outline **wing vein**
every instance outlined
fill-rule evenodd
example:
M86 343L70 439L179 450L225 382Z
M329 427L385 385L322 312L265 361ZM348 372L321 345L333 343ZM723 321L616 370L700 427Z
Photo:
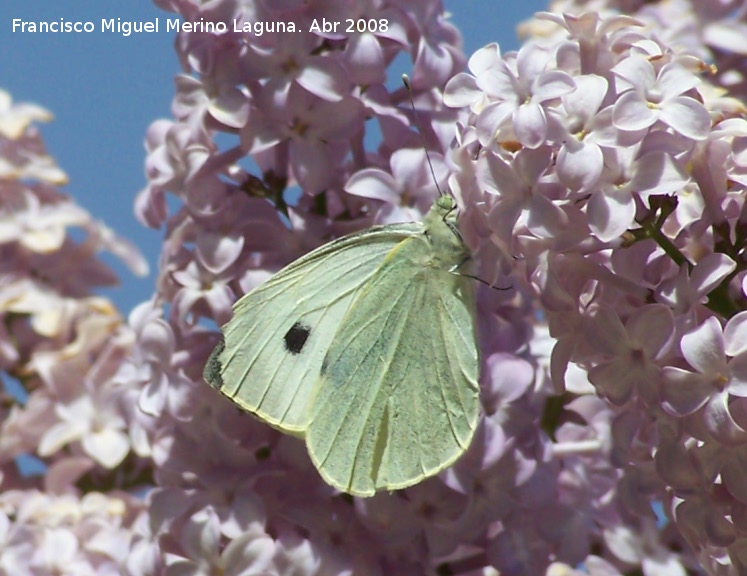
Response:
M387 313L386 308L380 308L376 315L371 316L349 339L339 355L342 356L359 337L362 332L367 328L378 321L383 316L387 316L384 323L385 329L388 327L389 319L399 303L406 294L407 290L402 290L394 304ZM327 453L320 461L320 466L324 463L332 451L332 448L335 442L339 437L341 431L345 428L345 424L354 413L352 410L348 410L335 431L333 440ZM361 361L355 368L347 382L339 385L345 385L354 380L356 375L362 366L375 350L375 346L371 346L368 350ZM388 372L387 368L379 371L379 377L374 388L379 389ZM363 425L356 445L358 448L364 436L365 428ZM376 394L371 394L371 399L366 407L369 411L376 398ZM351 476L354 476L355 466L354 462L351 472ZM360 295L361 299L365 297L365 292ZM352 307L350 313L354 313ZM392 347L393 351L397 347Z
M454 370L454 363L447 343L446 332L448 328L444 323L444 318L449 317L449 326L453 327L457 324L452 316L448 307L442 298L439 298L438 304L443 307L444 315L439 314L439 323L442 346L446 356L448 365L452 376L453 382L457 383L457 376ZM463 447L462 441L458 437L452 414L445 396L445 386L441 385L440 388L442 401L449 423L453 438L459 446ZM466 407L464 404L464 400L461 395L457 394L458 399L463 411L466 412ZM441 373L436 375L441 379Z

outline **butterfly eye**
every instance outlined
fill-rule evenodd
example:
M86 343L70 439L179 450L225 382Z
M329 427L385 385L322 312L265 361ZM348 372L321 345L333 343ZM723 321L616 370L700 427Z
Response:
M296 322L288 331L284 336L285 349L292 354L297 355L301 353L311 332L311 328L300 323Z

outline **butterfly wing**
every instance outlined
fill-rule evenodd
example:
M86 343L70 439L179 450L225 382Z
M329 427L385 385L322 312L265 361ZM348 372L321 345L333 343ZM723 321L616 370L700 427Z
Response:
M345 316L324 361L312 400L311 420L306 435L307 446L312 460L326 481L342 491L361 496L368 496L382 489L400 489L414 484L448 467L466 450L472 438L479 414L478 357L475 330L473 285L470 279L433 265L433 251L424 235L405 240L390 253Z
M205 367L204 376L206 381L230 398L241 408L253 413L271 425L287 433L303 436L307 426L309 414L309 397L319 373L323 359L343 318L357 295L366 284L389 252L404 240L422 231L422 223L410 223L376 227L343 237L320 247L283 268L265 283L243 297L234 306L233 317L222 329L224 339L216 348Z

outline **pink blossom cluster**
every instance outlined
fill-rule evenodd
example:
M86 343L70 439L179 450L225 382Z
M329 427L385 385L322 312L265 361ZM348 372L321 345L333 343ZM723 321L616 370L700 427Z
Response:
M518 52L502 54L496 45L487 46L470 57L469 72L458 75L447 84L445 102L471 110L453 157L458 167L450 182L461 197L477 242L493 242L516 259L514 280L535 296L554 342L548 368L557 390L575 391L578 369L612 410L607 434L610 463L620 472L616 480L617 512L641 522L653 517L650 502L663 502L667 526L676 529L702 567L710 574L741 574L747 572L747 526L745 515L747 472L742 455L747 447L747 306L743 253L745 238L745 109L738 89L729 94L717 84L730 76L727 69L717 74L700 57L710 46L695 50L660 31L650 5L639 21L627 16L580 11L577 15L544 13L526 28L535 33ZM603 532L619 536L620 526L610 526ZM739 42L729 47L734 53L743 48ZM606 542L615 554L620 543ZM664 7L659 24L668 21Z
M728 316L704 304L713 290L738 282L734 260L716 246L705 209L739 214L739 195L718 191L713 171L739 167L740 105L709 84L703 55L671 46L631 18L619 16L543 16L527 27L538 32L518 53L501 54L497 46L488 46L470 58L470 74L460 74L459 37L443 18L437 2L289 2L282 5L174 2L164 6L189 19L297 22L304 31L314 19L387 16L391 29L347 37L309 32L294 36L181 33L176 44L186 74L178 78L173 120L156 122L148 133L148 187L138 196L137 209L144 222L167 229L156 298L134 312L130 323L139 337L133 384L143 389L139 407L155 420L150 435L157 487L150 495L152 556L167 573L413 574L434 572L523 574L568 573L580 565L592 574L612 574L637 568L647 573L683 574L701 564L710 573L739 573L738 534L720 528L736 514L736 497L724 508L728 489L712 493L719 470L697 465L707 454L733 462L703 416L705 406L722 406L710 422L733 429L734 410L712 401L704 362L692 364L683 344L708 317L725 320ZM417 116L440 185L446 177L463 205L461 224L484 278L507 290L482 290L479 307L484 416L469 452L446 473L405 491L357 500L334 492L318 478L301 443L241 414L201 382L202 366L216 339L202 319L226 322L233 302L285 263L330 238L372 223L417 218L437 194L403 89L386 86L387 70L399 52L410 56ZM667 451L693 465L661 465ZM663 503L666 521L657 520L651 502ZM731 367L734 345L715 364ZM671 381L688 379L687 394ZM372 128L377 128L381 139L371 146Z
M613 459L612 407L584 389L574 401L554 402L549 375L551 340L537 314L532 285L508 281L502 290L482 290L479 306L484 416L469 452L449 471L406 491L358 500L336 493L319 479L301 441L282 435L238 410L200 381L204 362L217 339L205 318L222 325L230 316L230 305L282 265L328 239L373 223L419 218L438 193L419 137L412 129L416 116L440 186L456 170L452 183L464 202L462 228L482 265L482 276L498 282L515 262L503 248L511 244L512 228L505 223L522 211L524 192L540 174L532 172L552 150L530 123L577 86L571 73L556 70L537 80L500 78L491 85L517 108L529 100L527 143L515 142L519 157L494 155L495 165L503 161L506 185L516 182L514 192L490 188L471 162L485 162L490 147L471 139L475 117L453 93L443 106L443 87L462 70L459 36L444 18L437 1L356 3L342 2L288 3L283 5L173 2L165 6L188 19L296 22L305 31L315 19L388 17L387 33L340 36L309 32L294 35L181 33L176 44L186 75L178 77L173 120L155 122L147 135L149 185L139 196L135 207L142 220L153 227L167 225L155 300L136 309L130 320L139 341L130 370L135 388L143 388L139 407L155 421L150 433L157 487L149 496L154 555L167 573L250 573L367 574L460 573L542 574L584 564L597 573L648 562L679 570L693 559L671 549L679 534L661 530L649 508L650 493L629 497L618 490L624 473ZM415 114L402 87L387 87L387 69L400 53L411 58ZM575 166L586 164L569 142L567 179L585 178ZM457 121L463 126L461 145L450 152ZM545 418L550 404L562 407L563 420ZM510 103L485 120L492 122L513 111ZM492 210L497 198L505 195L504 216ZM526 74L544 73L527 57ZM370 133L377 128L381 138L372 145ZM617 220L602 232L612 237ZM512 172L526 169L522 182ZM471 178L475 191L459 181ZM474 86L462 100L476 95ZM560 114L555 129L563 128Z
M145 501L127 491L152 475L146 444L134 436L138 391L114 377L134 345L134 334L108 300L94 294L96 288L113 284L117 279L97 254L106 249L121 257L135 273L144 274L148 266L136 250L56 189L68 179L47 152L34 122L51 120L49 112L35 105L13 103L9 94L0 90L0 363L3 392L0 419L0 573L11 575L54 574L119 574L136 546L137 524L146 522ZM41 465L35 474L31 458Z

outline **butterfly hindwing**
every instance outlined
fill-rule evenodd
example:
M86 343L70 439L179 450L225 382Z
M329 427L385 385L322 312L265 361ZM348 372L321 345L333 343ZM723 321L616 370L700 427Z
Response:
M205 366L204 378L243 409L253 413L280 430L300 436L304 436L309 416L309 396L320 371L323 359L345 314L359 292L366 284L389 252L404 240L422 231L422 223L410 223L376 227L344 237L324 245L288 265L263 284L243 297L234 305L233 318L222 328L224 339Z
M424 234L402 241L387 257L345 315L325 358L312 398L311 420L306 435L307 446L312 459L326 481L341 490L355 495L368 496L382 489L400 489L414 484L448 467L465 451L471 440L479 416L478 357L475 330L473 286L469 278L455 273L439 260L442 256ZM441 233L453 236L452 230L438 228Z

